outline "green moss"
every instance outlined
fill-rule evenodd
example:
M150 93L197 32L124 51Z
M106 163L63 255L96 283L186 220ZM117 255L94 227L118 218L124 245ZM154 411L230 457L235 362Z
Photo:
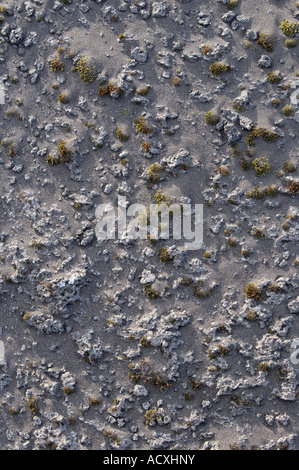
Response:
M146 284L144 287L144 291L147 296L148 297L153 300L158 299L160 296L161 295L159 291L152 288L151 284Z
M202 52L205 56L206 55L214 50L213 49L212 47L208 45L204 45L202 48Z
M278 188L275 186L271 185L266 188L266 194L270 197L275 197L278 193Z
M144 347L150 347L151 345L150 341L149 341L143 336L140 340L140 344Z
M30 410L33 415L38 415L40 411L39 409L38 398L34 396L31 396L27 401L27 406L29 410Z
M20 410L13 407L10 407L8 410L8 411L11 416L15 416L19 414L20 412Z
M91 83L96 79L97 75L95 68L95 66L90 65L90 60L86 57L80 59L76 65L76 69L79 73L80 77L83 82L87 84Z
M48 154L50 155L47 155L46 159L46 163L47 163L53 166L56 165L60 163L60 159L57 157L52 155L52 154Z
M262 289L258 288L254 283L250 283L246 285L245 290L245 294L247 298L257 300L261 300L263 297L263 293Z
M210 125L215 125L220 122L220 117L215 113L212 111L210 111L206 113L205 117L205 121Z
M212 288L204 289L201 283L199 282L193 286L193 292L194 296L201 298L206 298L212 295Z
M294 39L287 39L285 42L285 46L288 48L295 48L297 45L297 41Z
M214 62L216 63L211 64L209 68L209 70L213 75L218 76L219 76L225 72L227 72L231 71L231 67L219 62Z
M260 46L268 51L273 51L274 43L274 41L271 35L267 33L260 33L258 38L257 42Z
M249 321L255 321L257 317L257 313L253 310L249 310L251 311L248 311L246 315L246 319Z
M136 131L139 133L147 134L151 134L154 132L154 128L151 126L149 126L147 125L145 117L140 116L135 119L134 120L135 125L136 127Z
M176 78L175 76L172 80L172 84L175 86L179 86L181 81L181 78L180 78L176 76Z
M264 236L264 234L262 230L260 229L256 229L254 233L254 235L258 238L263 238Z
M267 142L271 142L277 139L279 135L275 132L267 130L266 128L258 127L255 125L250 131L248 136L247 136L245 140L246 142L249 146L253 146L255 144L255 140L261 137Z
M276 84L280 83L282 79L278 73L274 71L272 71L268 73L267 78L268 82L275 84Z
M258 366L258 370L262 372L268 372L270 369L269 364L265 362L259 362Z
M294 163L290 162L285 162L283 165L283 169L286 174L287 172L287 174L296 172L297 168L297 167Z
M58 101L63 104L68 104L70 100L70 99L67 93L60 93L58 96Z
M116 135L119 140L122 141L127 141L129 138L129 136L119 128L116 131Z
M290 23L290 21L286 19L283 20L280 26L280 27L285 35L289 37L293 37L297 35L299 32L299 23Z
M57 72L63 72L64 70L64 65L62 61L56 56L50 61L50 67L52 71Z
M89 405L94 407L95 406L99 406L97 405L101 404L101 400L98 399L91 396L88 396L88 401Z
M293 195L298 194L299 190L299 183L296 181L294 181L290 183L287 186L287 190Z
M238 3L238 0L229 0L226 4L225 2L225 6L229 9L235 9L233 8L237 7Z
M164 170L164 168L161 164L155 163L149 167L148 174L148 181L153 184L158 182L160 181L160 177L159 173Z
M287 105L282 109L282 113L286 116L288 117L292 115L293 113L293 107L291 105Z
M252 164L251 161L245 158L242 158L240 162L240 165L242 170L247 171L251 168Z
M281 103L281 100L278 98L274 98L272 101L272 105L275 107L279 107Z
M173 259L170 255L167 249L168 248L161 248L159 252L159 255L160 261L166 263L172 261Z
M249 198L261 199L262 198L265 196L265 190L263 189L258 188L260 187L255 187L254 189L248 192L247 191L246 197Z
M150 426L157 422L160 416L159 415L157 412L156 408L151 408L146 411L144 415L145 421L146 426Z
M252 163L253 167L254 166L256 173L257 176L263 176L271 171L271 167L269 163L269 159L266 157L259 157L261 158L256 158Z
M146 141L143 141L141 144L142 147L145 152L148 153L151 147L151 143Z
M63 140L58 143L58 152L60 163L66 163L70 161L72 155L72 151L67 147L67 142L64 140Z

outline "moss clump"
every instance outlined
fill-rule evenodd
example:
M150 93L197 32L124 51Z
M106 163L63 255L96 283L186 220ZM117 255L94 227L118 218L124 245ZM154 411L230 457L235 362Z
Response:
M246 319L249 321L255 321L257 317L257 313L253 310L249 310L251 311L248 311L246 315Z
M256 158L252 163L253 167L254 166L256 173L257 176L263 176L271 171L271 167L269 163L269 159L266 157L259 157L261 158Z
M60 93L58 96L58 101L63 104L68 104L70 101L70 99L67 93Z
M254 189L248 192L247 191L246 197L249 198L262 199L265 195L265 190L263 189L258 188L260 187L255 187Z
M148 174L148 181L153 184L159 182L160 180L160 178L159 173L164 170L164 168L161 164L155 163L149 167Z
M181 78L180 78L176 76L176 77L173 78L172 83L174 86L179 86L181 81Z
M289 183L287 187L287 190L293 195L298 194L299 190L299 182L295 181L294 181L290 183Z
M233 109L237 112L239 112L244 111L245 107L237 102L233 102L232 105Z
M38 402L38 398L35 396L31 396L27 401L27 405L28 409L32 412L33 415L38 415L40 411L39 408Z
M218 76L219 76L225 72L227 72L231 71L231 67L219 62L214 62L216 63L211 64L209 68L209 70L213 75Z
M173 259L169 253L167 249L168 248L161 248L159 252L159 258L161 262L167 263L173 260Z
M244 258L248 258L250 255L250 251L247 249L242 249L241 254Z
M8 153L8 157L11 158L15 157L17 154L16 149L15 151L16 145L14 144L10 144L12 145L9 145Z
M99 406L97 405L101 404L101 400L98 399L91 396L88 396L88 402L90 406Z
M57 72L63 72L64 70L64 65L62 61L56 56L50 61L50 67L52 71Z
M157 204L159 204L166 201L167 199L167 198L161 190L157 190L154 196L155 202L156 200Z
M220 118L217 114L212 111L210 111L206 113L205 118L206 123L208 123L210 125L215 125L219 123L220 119Z
M204 45L202 48L202 52L205 56L206 55L214 50L213 49L212 47L208 45Z
M285 162L283 165L283 169L286 174L287 172L287 174L296 172L297 168L297 167L294 163L290 162Z
M266 194L270 197L275 197L278 193L278 188L275 186L271 185L266 188Z
M227 167L223 166L220 166L219 168L218 166L217 173L223 176L228 176L226 175L230 174L230 170Z
M70 161L72 155L72 151L67 147L67 144L65 140L63 140L58 143L58 151L59 159L60 163L66 163Z
M258 38L257 42L260 46L268 51L273 51L274 43L274 41L271 35L267 33L260 33Z
M200 282L193 286L193 292L194 296L201 298L206 298L212 295L212 288L205 289L204 290L201 282Z
M250 131L248 136L247 136L245 140L247 144L247 145L252 146L255 144L255 140L260 137L261 137L267 142L271 142L277 139L278 138L278 134L276 132L270 131L265 128L254 126Z
M62 390L64 393L64 394L68 396L74 393L74 389L73 389L70 387L63 387Z
M100 97L102 97L112 94L110 93L115 93L119 96L121 96L123 92L123 91L112 82L109 82L108 85L104 85L100 87L99 86L98 92Z
M108 437L111 443L116 444L118 447L120 444L120 440L116 433L111 432L113 431L104 430L103 435L104 437Z
M264 236L264 234L262 230L260 229L256 229L254 233L254 235L258 238L263 238Z
M145 414L144 413L145 422L146 426L150 426L157 422L159 418L160 417L155 408L150 408L152 409L147 410Z
M225 2L225 6L229 9L235 9L233 8L237 7L238 3L238 0L229 0L226 4Z
M5 114L10 117L15 117L18 119L16 120L23 121L24 119L24 117L23 116L17 108L13 107L14 108L9 109Z
M147 134L151 134L154 132L154 128L151 126L149 126L147 125L145 117L141 116L138 117L134 119L134 123L136 127L136 131L139 133Z
M151 147L151 143L146 141L143 141L141 144L141 145L143 148L143 149L146 153L149 152L149 151Z
M242 158L240 162L240 166L242 170L247 171L251 168L252 164L251 161L245 158Z
M11 416L15 416L19 414L20 412L20 410L13 407L10 407L8 410L8 411Z
M140 340L140 344L144 347L150 347L151 345L150 341L149 341L144 337L143 336Z
M272 101L272 105L275 107L279 107L281 103L281 100L278 98L274 98Z
M181 283L183 286L187 286L191 285L193 281L192 278L188 277L189 276L184 276L181 281Z
M160 296L161 295L159 291L152 288L151 284L146 284L144 287L144 291L148 298L149 297L151 299L158 299Z
M282 113L286 116L288 117L292 115L293 113L293 107L291 105L287 105L282 109Z
M97 75L95 68L95 66L90 65L90 60L86 57L80 59L76 65L76 69L79 73L80 77L83 82L88 84L93 82L96 79Z
M268 73L267 78L268 82L275 84L276 84L280 83L282 79L278 73L279 72L272 71Z
M245 294L249 299L260 300L263 298L263 293L262 289L258 288L254 283L251 283L247 284L244 291L245 291Z
M116 135L119 140L122 141L126 141L130 138L129 137L122 129L118 128L116 131Z
M52 154L48 154L50 155L47 155L46 159L46 163L47 163L53 166L58 164L60 163L60 159L56 156L53 156Z
M260 362L258 365L258 370L261 372L268 372L270 369L269 364L265 362Z
M229 238L228 240L228 244L233 247L237 246L237 240L234 238Z
M290 23L289 20L285 19L284 20L281 24L280 27L285 35L289 37L293 37L297 35L299 32L299 23Z
M297 45L297 41L294 39L287 39L285 42L285 46L288 48L295 48Z

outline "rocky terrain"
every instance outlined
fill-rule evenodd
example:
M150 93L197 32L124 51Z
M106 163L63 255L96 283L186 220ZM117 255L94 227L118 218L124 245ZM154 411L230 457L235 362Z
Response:
M0 106L0 222L0 342L0 444L0 450L110 450L176 449L181 450L290 450L299 448L299 327L299 253L299 173L298 169L299 77L298 61L299 3L294 0L25 0L8 0L0 6L0 72L6 100ZM96 208L105 202L117 206L118 196L125 196L130 204L190 203L204 205L204 244L200 250L186 251L182 240L132 240L128 237L100 242L96 236Z

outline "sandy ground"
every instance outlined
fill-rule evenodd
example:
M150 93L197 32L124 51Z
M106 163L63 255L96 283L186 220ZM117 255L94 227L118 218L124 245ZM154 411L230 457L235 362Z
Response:
M0 449L69 449L98 450L185 449L252 449L273 450L298 449L299 300L298 111L299 76L298 63L299 4L294 1L220 0L146 0L32 0L23 2L7 0L0 12L0 65L6 102L0 105L0 179L1 185L0 224ZM204 205L204 240L201 249L186 252L183 240L97 240L95 211L99 204L110 203L116 208L119 196L125 196L129 203L158 204L162 201Z

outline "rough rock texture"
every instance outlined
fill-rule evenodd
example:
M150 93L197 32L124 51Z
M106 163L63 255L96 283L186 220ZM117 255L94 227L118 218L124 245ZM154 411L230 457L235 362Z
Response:
M299 376L299 264L298 87L298 6L295 1L277 0L165 0L25 0L7 0L0 10L0 64L5 96L0 95L0 179L2 191L0 197L0 450L42 450L243 449L282 450L299 448L298 384ZM115 240L99 241L97 229L99 203L116 207L120 196L124 197L121 208L138 203L147 207L151 204L204 204L203 247L187 250L183 240L162 238L135 240L125 228ZM138 215L147 228L148 210Z

